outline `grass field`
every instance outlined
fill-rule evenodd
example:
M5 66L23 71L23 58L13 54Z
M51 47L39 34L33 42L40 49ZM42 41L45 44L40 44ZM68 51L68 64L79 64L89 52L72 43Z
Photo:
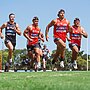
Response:
M88 71L89 72L85 71L70 71L72 72L66 71L62 71L58 72L9 72L5 73L7 72L0 73L0 90L90 90L90 72Z

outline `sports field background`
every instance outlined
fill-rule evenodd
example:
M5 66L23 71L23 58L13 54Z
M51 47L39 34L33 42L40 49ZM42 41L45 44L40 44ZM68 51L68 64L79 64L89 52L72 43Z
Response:
M10 73L6 72L0 73L0 90L90 90L90 71L61 71L57 72L8 72Z

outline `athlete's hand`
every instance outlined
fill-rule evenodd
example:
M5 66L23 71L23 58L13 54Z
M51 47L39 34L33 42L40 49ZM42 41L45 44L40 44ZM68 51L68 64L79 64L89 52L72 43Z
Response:
M34 40L30 39L28 40L31 42Z
M46 37L46 41L48 41L49 36L47 34Z
M69 38L66 39L69 41L71 41L71 39Z
M70 41L72 40L67 36L66 37L68 41Z
M1 33L1 37L0 35L1 39L4 39L4 37Z
M44 42L44 41L43 37L41 40Z
M83 33L80 29L79 32L82 36L83 34Z
M16 27L12 28L16 31L17 30Z

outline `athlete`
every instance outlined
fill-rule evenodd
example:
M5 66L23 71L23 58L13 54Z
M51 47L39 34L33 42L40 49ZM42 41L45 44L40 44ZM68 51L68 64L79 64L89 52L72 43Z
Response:
M46 45L44 45L42 50L42 54L43 66L43 71L46 71L46 63L48 59L49 51L50 50L48 50Z
M41 31L38 25L39 20L38 17L34 16L36 17L33 17L32 21L33 23L31 25L27 26L26 30L25 28L23 35L24 33L24 35L27 39L27 44L28 56L32 59L31 63L32 61L32 66L35 61L35 66L34 68L36 72L38 68L39 69L41 67L40 58L40 54L41 56L40 51L39 39L41 39L43 42L44 40L41 35L42 35ZM36 59L36 63L35 60L35 58Z
M40 34L41 38L39 38L38 42L39 40L39 51L41 58L43 54L42 53L42 46L44 41L44 36L42 32L41 31L41 36ZM43 39L41 39L42 37Z
M69 46L72 51L71 65L74 69L77 69L77 64L76 59L77 61L77 56L81 46L81 40L83 35L86 39L88 35L87 34L84 29L80 24L80 19L79 18L75 18L74 21L74 25L72 25L70 33L69 44Z
M48 41L49 35L48 37L49 28L53 26L54 27L53 32L54 41L57 46L57 49L53 59L52 64L54 64L57 60L58 57L60 57L60 62L61 60L60 65L63 69L64 67L64 62L65 56L64 58L65 54L64 56L65 52L66 44L65 44L67 36L67 33L70 27L70 22L64 17L65 13L65 12L62 8L58 13L57 16L59 17L57 18L54 20L53 20L47 25L46 30L45 37L46 35L46 41Z
M18 24L14 21L15 19L15 15L16 14L12 13L10 14L9 15L9 21L3 24L0 28L0 35L1 39L4 39L4 34L3 36L2 31L5 27L5 44L6 46L9 50L8 55L8 59L7 64L8 62L11 66L12 62L12 58L13 50L15 49L16 43L16 34L21 35L21 32Z

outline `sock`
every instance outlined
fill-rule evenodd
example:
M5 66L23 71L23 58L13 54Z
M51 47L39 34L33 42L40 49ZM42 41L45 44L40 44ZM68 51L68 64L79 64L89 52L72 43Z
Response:
M12 59L13 58L9 59L9 62L12 63Z
M41 63L39 61L38 63L38 67L41 67Z
M45 59L43 59L43 68L45 68Z

